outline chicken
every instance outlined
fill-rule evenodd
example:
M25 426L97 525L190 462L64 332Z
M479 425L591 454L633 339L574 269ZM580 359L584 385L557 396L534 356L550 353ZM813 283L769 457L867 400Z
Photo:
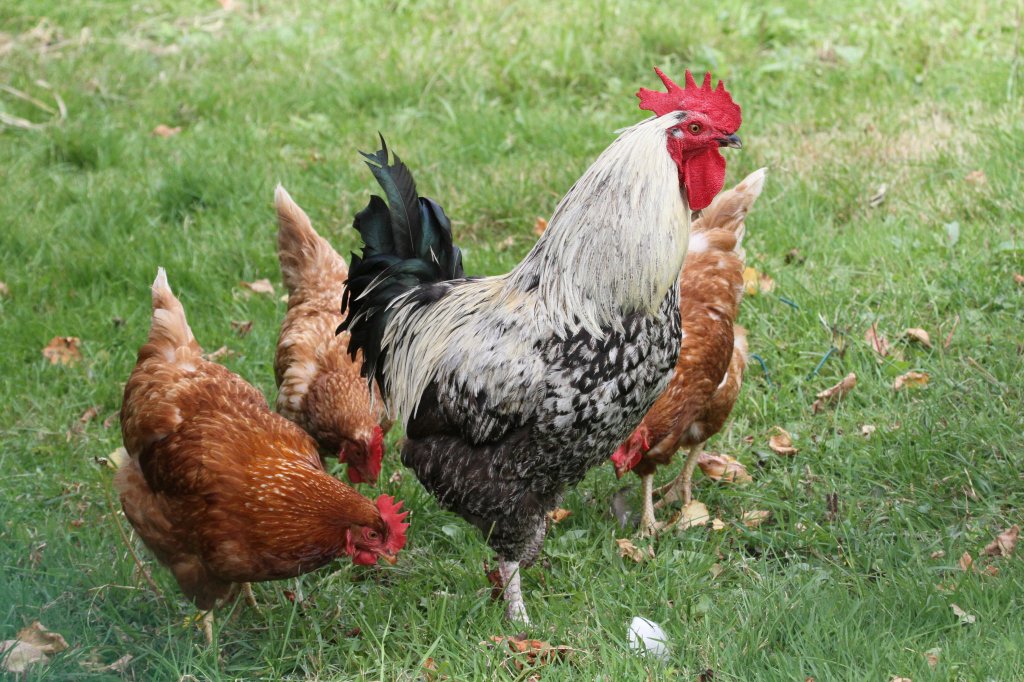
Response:
M360 375L361 353L352 358L348 356L349 333L335 335L335 329L342 320L338 307L348 273L347 264L326 241L315 232L307 216L280 185L275 198L279 224L278 243L282 275L289 293L288 310L282 325L275 356L275 376L279 391L276 406L277 411L303 428L316 440L322 456L336 456L348 465L347 476L352 483L375 483L380 473L384 448L383 414L379 399L375 402Z
M700 87L688 72L682 88L659 72L668 92L639 91L640 106L656 115L622 131L562 199L535 247L509 274L466 279L445 212L433 201L418 196L411 174L397 157L390 163L386 146L366 159L388 198L374 197L353 223L364 241L361 257L353 254L343 308L348 314L341 328L352 333L349 352L364 352L363 372L377 380L390 411L402 419L407 434L401 449L402 460L440 504L477 527L497 554L508 618L529 623L519 571L535 559L544 541L546 513L634 429L668 382L680 345L678 276L686 251L691 211L707 207L724 182L725 161L718 150L723 146L739 147L740 110L721 83L713 91L709 73Z
M151 331L126 386L121 412L122 436L129 458L114 479L125 515L157 559L171 570L183 592L207 613L204 619L207 638L212 638L212 608L233 594L239 584L286 578L312 571L339 557L349 555L356 564L371 565L382 559L393 562L406 540L405 512L386 494L372 501L325 472L313 440L295 424L272 412L259 391L223 366L204 360L189 327L182 306L169 287L162 267L152 287L153 310Z
M656 469L669 463L678 449L688 447L689 453L682 471L676 479L662 490L664 503L681 498L685 507L691 500L691 479L704 443L722 428L737 399L746 362L747 344L745 331L735 323L743 293L744 253L742 247L746 215L762 190L767 169L759 169L734 188L719 195L693 224L689 249L679 282L682 341L673 376L668 386L633 433L613 454L612 459L619 477L631 469L642 478L643 511L640 526L641 535L653 535L657 530L653 501L653 477ZM665 528L673 526L683 516L681 511Z

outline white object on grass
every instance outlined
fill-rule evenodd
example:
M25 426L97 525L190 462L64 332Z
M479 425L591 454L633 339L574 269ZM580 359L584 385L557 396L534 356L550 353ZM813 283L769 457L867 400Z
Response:
M659 625L647 619L638 616L633 618L628 631L628 639L631 650L652 655L662 660L668 660L669 652L667 645L668 637Z

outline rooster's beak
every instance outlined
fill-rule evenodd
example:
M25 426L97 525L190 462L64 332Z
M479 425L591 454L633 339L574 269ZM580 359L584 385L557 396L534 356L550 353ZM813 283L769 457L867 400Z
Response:
M735 133L726 137L718 138L719 147L728 147L738 149L742 149L742 141Z
M395 565L397 562L397 556L394 554L380 554L379 557L390 565Z

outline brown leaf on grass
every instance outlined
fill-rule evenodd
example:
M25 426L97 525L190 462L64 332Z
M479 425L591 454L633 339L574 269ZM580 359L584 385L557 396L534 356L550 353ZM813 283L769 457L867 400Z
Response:
M164 124L158 124L152 131L152 135L167 139L180 133L182 129L180 126L171 127Z
M785 430L779 426L774 426L775 434L769 438L769 448L777 454L787 456L794 455L800 450L793 446L791 435Z
M698 465L706 476L717 482L744 484L754 481L744 465L734 458L725 454L702 452L698 459Z
M638 563L654 558L654 552L653 547L649 546L642 548L636 546L627 538L618 538L616 542L621 557L630 559Z
M976 620L976 616L968 613L955 603L950 605L950 606L955 615L959 618L961 624L973 624Z
M860 432L862 436L866 438L870 438L873 433L877 430L875 426L869 424L865 424L861 426Z
M1024 275L1023 275L1019 273L1014 273L1013 278L1016 283L1020 285L1024 285Z
M833 386L818 393L816 397L817 399L811 406L813 415L821 412L827 405L837 403L841 400L856 386L857 380L856 374L851 372L839 382Z
M230 323L233 330L234 330L238 337L243 338L251 332L253 327L253 321L249 320L242 321L234 320Z
M999 574L999 568L993 565L989 565L985 567L983 573L993 578Z
M544 641L533 639L527 639L524 634L512 637L506 636L492 636L486 641L479 643L483 646L494 647L501 649L508 649L508 657L505 663L512 662L517 671L521 671L527 666L532 667L549 664L559 661L565 660L574 649L564 645L556 646Z
M865 340L876 354L884 358L889 354L890 345L886 337L878 333L877 328L877 323L873 323L865 333Z
M55 336L42 351L42 355L49 360L51 364L72 365L76 364L81 358L80 345L80 341L77 337L67 336Z
M680 510L677 529L684 530L695 527L701 527L707 525L710 520L710 515L706 506L701 502L697 500L692 500Z
M907 328L902 333L903 336L919 343L928 348L932 347L930 336L927 331L921 328Z
M39 621L35 621L17 633L16 639L0 642L0 667L5 671L15 673L22 673L35 663L44 663L53 655L67 649L68 645L66 641L60 634L48 630Z
M942 650L941 648L936 647L924 652L925 659L929 668L935 668L939 661L939 656Z
M970 184L980 187L987 185L987 177L984 171L980 169L968 173L965 177L965 181Z
M116 410L111 413L103 420L102 425L104 429L108 429L118 422L120 417L120 410Z
M969 552L964 552L958 561L958 565L960 569L965 572L971 572L974 560Z
M989 556L1000 556L1005 557L1010 556L1013 552L1019 536L1020 530L1019 525L1015 525L1010 528L997 535L995 539L987 545L982 551L982 555Z
M741 518L741 523L748 528L756 528L761 525L770 518L770 512L765 510L751 510L753 511L744 512Z
M934 560L944 558L946 554L944 550L936 550L929 554L930 558Z
M98 654L94 653L87 659L80 661L82 667L93 673L124 673L130 663L134 657L132 654L126 654L112 663L108 664L101 663Z
M553 524L557 524L569 517L572 513L570 510L562 508L557 508L547 513L547 517L551 522Z
M540 237L544 232L547 228L548 222L545 218L541 217L537 217L534 225L533 232L535 236Z
M716 518L712 519L711 524L712 529L716 531L720 531L725 529L726 525L721 519L716 517Z
M96 417L99 413L99 406L91 406L82 413L79 418L78 421L80 424L85 425Z
M273 295L275 291L273 286L269 279L263 278L250 282L241 281L240 285L255 293Z
M897 391L907 388L920 388L928 385L930 378L927 373L914 371L910 371L895 378L892 388Z
M743 277L745 293L749 295L755 295L759 293L769 293L774 289L775 283L773 279L767 275L760 273L753 267L746 267L743 273Z
M230 350L227 346L222 346L217 349L203 355L203 358L211 362L217 362L220 358L229 356L234 354L234 351Z
M0 298L9 296L9 289L8 285L4 282L0 280Z
M889 682L912 682L912 679L910 678L898 676L893 676Z

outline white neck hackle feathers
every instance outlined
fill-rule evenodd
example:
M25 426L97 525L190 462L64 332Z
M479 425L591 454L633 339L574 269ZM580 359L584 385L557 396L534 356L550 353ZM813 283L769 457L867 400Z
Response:
M404 306L408 293L390 302L395 311L382 341L389 350L385 366L385 400L390 416L399 415L406 425L427 386L444 373L457 373L473 384L500 379L475 375L471 366L480 363L480 340L503 332L511 338L499 340L503 350L515 354L533 354L532 339L564 338L581 329L600 339L609 330L620 330L623 316L637 312L654 315L672 286L676 285L687 249L691 213L679 183L678 169L667 151L666 130L679 122L677 112L641 122L626 129L595 161L558 204L547 229L530 253L509 274L470 281L453 289L445 297L426 307Z

